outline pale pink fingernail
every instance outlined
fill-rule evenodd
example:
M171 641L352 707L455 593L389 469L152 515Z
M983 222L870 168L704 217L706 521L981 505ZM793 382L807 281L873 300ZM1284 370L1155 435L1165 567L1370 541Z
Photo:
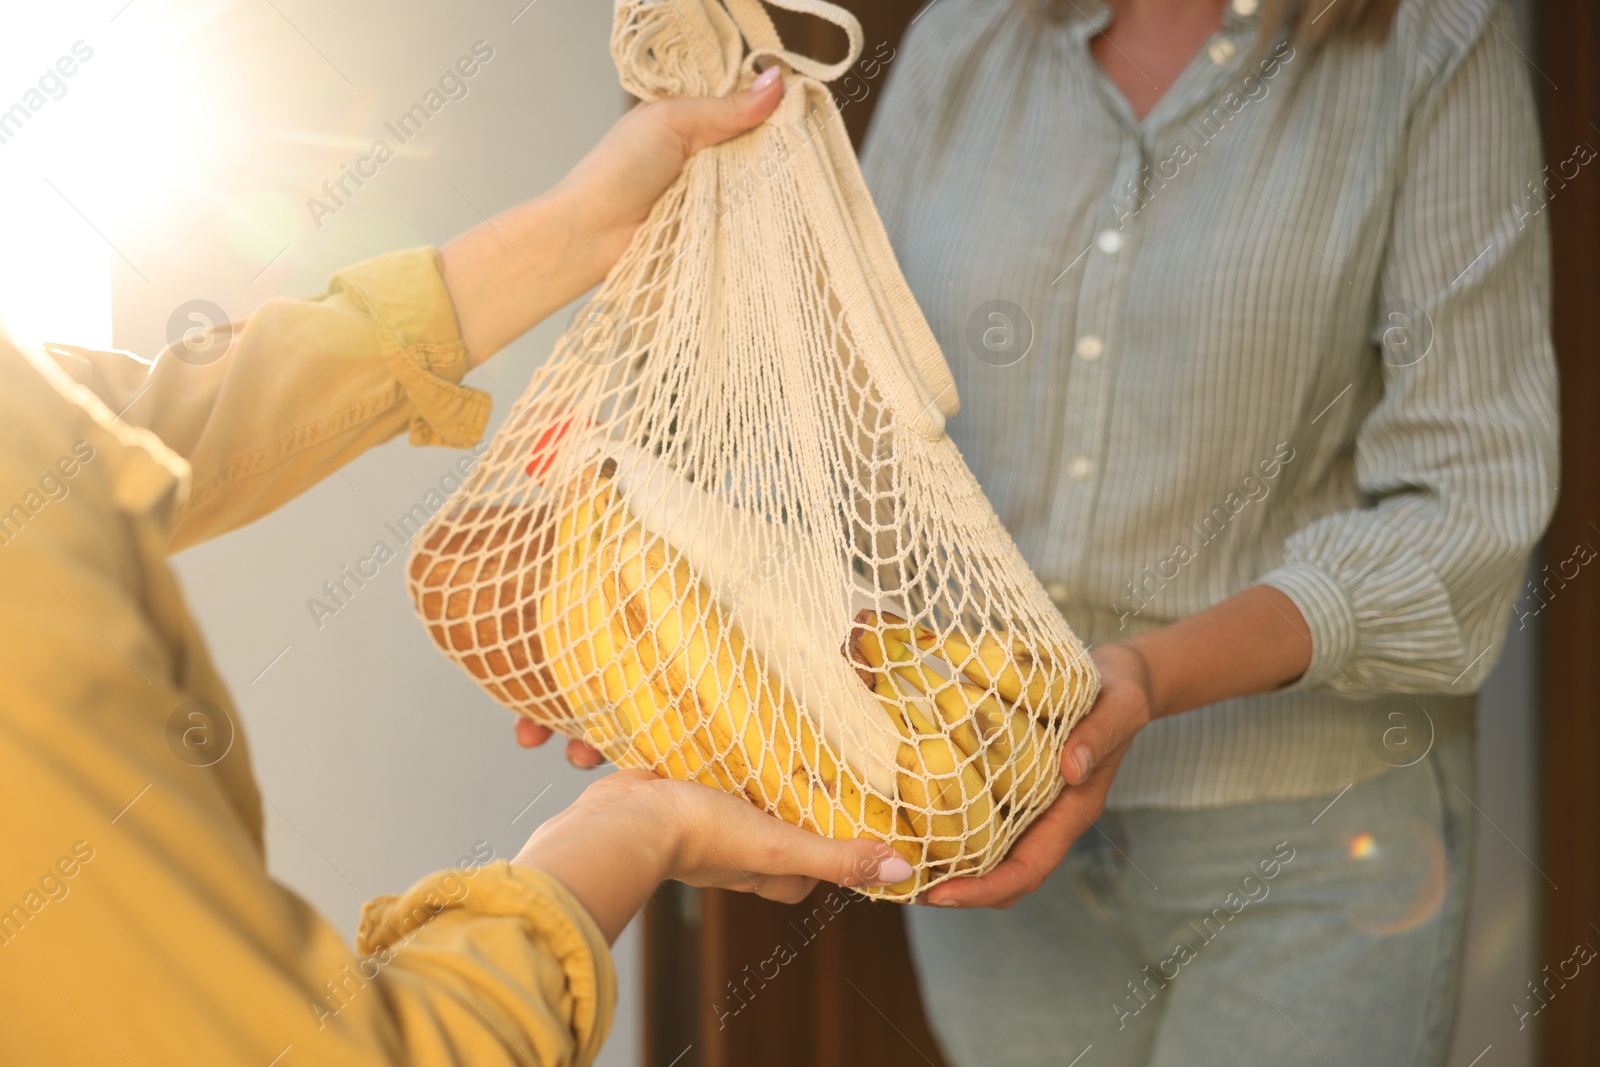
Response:
M913 873L913 869L910 863L902 857L897 854L880 862L874 881L879 885L889 885L898 883L909 879Z
M760 92L778 80L781 75L781 68L775 64L762 72L755 80L751 87L753 92Z
M1080 780L1086 778L1092 769L1093 765L1093 758L1088 747L1080 745L1075 748L1072 755L1072 759Z

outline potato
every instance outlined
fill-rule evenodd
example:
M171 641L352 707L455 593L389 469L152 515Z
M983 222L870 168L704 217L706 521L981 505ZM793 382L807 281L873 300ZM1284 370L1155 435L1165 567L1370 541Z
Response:
M484 685L496 699L546 726L573 719L546 664L538 635L537 608L541 589L548 583L554 530L547 504L535 506L488 506L469 508L448 525L434 529L414 552L407 572L411 595L433 641Z

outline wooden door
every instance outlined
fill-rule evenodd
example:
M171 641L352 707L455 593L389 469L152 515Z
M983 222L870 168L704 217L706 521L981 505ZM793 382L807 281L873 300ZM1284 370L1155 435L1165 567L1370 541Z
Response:
M1600 949L1600 560L1583 566L1568 580L1575 549L1600 550L1600 249L1600 159L1586 164L1572 177L1574 149L1584 145L1591 157L1600 147L1600 9L1593 0L1545 0L1541 67L1547 163L1547 210L1553 238L1553 331L1560 369L1562 434L1560 498L1545 544L1545 560L1555 578L1547 583L1544 623L1544 843L1542 863L1545 873L1542 960L1554 974L1579 942ZM1600 975L1581 976L1560 988L1540 1015L1544 1044L1542 1062L1549 1067L1587 1067L1600 1062Z

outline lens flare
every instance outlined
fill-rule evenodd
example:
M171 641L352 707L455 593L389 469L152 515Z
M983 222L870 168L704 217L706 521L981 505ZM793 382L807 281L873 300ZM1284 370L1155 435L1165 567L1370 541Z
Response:
M107 348L111 343L111 288L113 275L147 280L161 252L213 197L217 175L235 153L241 130L228 105L231 94L224 58L202 32L227 0L204 3L156 0L106 3L6 5L0 13L0 70L7 72L0 93L0 199L8 208L0 217L0 320L18 342L33 345L50 339Z
M1360 863L1352 872L1355 898L1350 915L1353 927L1366 934L1387 937L1410 931L1436 918L1447 891L1449 870L1444 844L1436 828L1418 819L1404 819L1377 832L1360 832L1347 839L1347 856Z

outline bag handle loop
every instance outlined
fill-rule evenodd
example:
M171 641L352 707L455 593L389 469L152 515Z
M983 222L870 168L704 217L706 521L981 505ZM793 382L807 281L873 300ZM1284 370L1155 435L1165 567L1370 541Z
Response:
M798 13L816 16L844 30L848 39L847 55L837 63L827 64L784 48L775 27L760 0L724 0L729 11L751 48L741 65L745 74L754 76L756 62L763 60L781 61L797 72L824 83L834 80L846 73L855 63L863 50L864 38L859 20L849 11L827 0L766 0L775 7Z

